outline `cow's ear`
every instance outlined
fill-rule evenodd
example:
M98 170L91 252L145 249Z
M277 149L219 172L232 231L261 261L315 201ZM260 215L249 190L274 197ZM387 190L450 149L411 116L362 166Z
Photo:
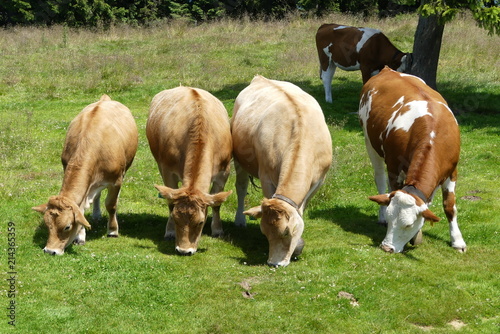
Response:
M46 203L47 204L43 204L38 206L32 207L32 211L33 210L42 214L44 214L47 209L48 204Z
M370 196L369 199L370 200L375 202L379 204L380 205L389 205L391 197L390 198L390 194L379 194L381 195Z
M257 206L243 212L243 214L250 216L257 219L262 217L262 210L261 206Z
M75 222L85 227L85 228L90 230L91 229L91 225L90 224L80 210L76 205L72 205L72 210L74 214L75 218Z
M427 209L422 212L422 216L426 219L425 220L431 221L429 222L434 223L440 221L440 218L438 217L432 212L428 209Z
M220 192L216 194L210 195L208 195L208 201L207 201L209 206L220 206L223 202L227 200L227 199L232 193L232 191L227 191L229 192Z
M155 188L159 191L160 195L164 198L169 202L171 202L177 198L178 189L175 189L164 186L159 185L155 185Z

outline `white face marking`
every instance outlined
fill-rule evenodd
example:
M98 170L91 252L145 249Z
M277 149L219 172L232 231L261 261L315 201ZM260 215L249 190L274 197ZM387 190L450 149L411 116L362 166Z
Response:
M427 209L427 205L423 203L420 207L416 205L416 201L414 197L401 191L397 191L392 199L386 211L386 218L388 225L387 233L382 243L382 244L391 248L397 253L402 251L405 245L422 227L424 223L424 219L421 214L421 213Z
M333 30L337 30L347 28L347 26L340 26L338 27L333 29Z
M361 28L359 29L363 34L360 40L357 44L356 47L356 51L359 53L362 48L367 41L374 35L380 33L380 31L375 29L365 28Z
M410 101L393 112L393 113L387 124L385 132L386 137L391 131L401 129L408 132L414 123L416 119L427 115L432 117L432 114L428 113L427 107L428 101ZM399 115L398 114L403 106L409 109L403 113ZM400 101L398 100L395 105Z

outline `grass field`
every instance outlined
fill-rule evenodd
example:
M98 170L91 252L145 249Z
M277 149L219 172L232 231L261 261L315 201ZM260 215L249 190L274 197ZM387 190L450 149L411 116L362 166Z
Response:
M16 28L0 30L0 227L1 262L0 332L14 331L9 315L15 315L15 329L22 333L448 333L497 333L500 328L500 191L498 185L500 166L500 39L478 28L466 16L446 25L438 76L438 88L456 114L463 138L457 190L460 227L469 251L463 255L450 248L448 228L438 194L431 209L443 220L424 227L424 243L399 254L387 254L378 248L386 230L376 224L378 207L366 198L377 193L356 112L361 84L361 73L337 71L333 84L334 104L325 104L313 35L323 21L381 28L401 51L411 51L417 18L409 15L382 21L363 21L354 17L332 16L322 20L298 19L276 22L225 21L194 26L181 21L144 28L114 27L107 31L75 30L62 27L40 28ZM206 89L221 100L231 115L235 97L247 85L255 74L295 83L316 98L323 108L333 139L334 159L325 184L313 199L305 213L304 254L286 268L272 269L266 265L268 244L256 221L249 221L246 229L232 226L236 205L235 193L220 209L226 235L220 239L211 238L207 228L194 257L175 256L174 242L162 240L169 209L152 185L162 182L144 136L149 103L156 92L182 84ZM67 125L80 110L105 93L128 106L134 115L140 132L139 150L123 186L118 210L121 238L106 239L106 212L100 221L93 221L84 246L70 246L62 257L51 257L42 252L48 234L39 214L29 209L59 192L62 180L61 152ZM257 205L263 196L258 189L249 190L248 207ZM234 189L234 170L225 189ZM9 251L9 238L16 251Z

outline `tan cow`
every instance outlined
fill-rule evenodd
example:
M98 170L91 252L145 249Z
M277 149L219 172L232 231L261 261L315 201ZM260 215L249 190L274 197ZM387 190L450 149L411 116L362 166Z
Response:
M165 186L155 186L168 201L170 214L166 228L165 239L175 238L177 252L183 255L195 254L206 218L208 205L212 207L213 216L211 224L212 236L220 236L223 232L220 216L220 206L232 192L222 192L229 175L232 152L232 142L227 111L221 102L207 91L201 89L186 87L178 87L173 89L165 90L157 94L152 101L147 122L146 131L151 151L156 161ZM182 182L182 187L178 190L179 182Z
M370 80L363 87L359 109L359 117L364 131L367 150L375 172L375 179L379 195L369 198L381 205L379 213L379 222L388 224L387 234L381 246L387 252L401 252L407 242L415 236L418 244L424 220L435 222L440 220L427 208L437 188L442 187L444 210L449 222L451 246L465 253L466 247L457 223L457 211L455 203L455 189L460 148L460 138L458 124L453 114L440 94L433 90L417 77L396 72L387 67ZM386 193L387 180L384 168L385 163L389 179L390 193Z
M411 66L412 54L408 53L404 53L397 49L381 31L369 28L353 27L335 24L323 24L318 30L316 36L316 43L320 64L320 78L322 79L325 91L325 98L327 102L332 102L331 83L337 67L347 71L361 70L362 74L363 83L367 82L369 78L376 74L386 65L395 70L402 72L409 70Z
M129 109L121 103L111 100L108 95L103 95L99 101L88 106L81 111L70 124L67 133L61 158L64 170L63 183L59 195L50 197L48 203L31 208L43 214L45 223L49 230L49 237L44 252L54 255L62 255L66 247L73 242L77 244L85 244L85 228L91 229L90 225L84 216L84 212L93 202L93 218L97 220L100 216L100 193L106 187L108 191L105 204L109 217L107 228L109 237L118 237L118 223L116 215L118 198L125 173L132 163L135 156L138 144L138 133L135 121Z
M236 184L238 199L238 207L235 219L236 225L246 226L245 214L261 219L261 230L268 240L269 244L268 264L272 266L287 266L293 255L298 255L302 251L303 243L301 236L304 228L303 213L307 203L323 182L332 160L332 141L321 108L315 99L292 83L267 79L261 76L256 76L249 85L238 96L235 102L231 126L233 141L233 151L237 176ZM260 205L244 212L244 202L249 180L249 174L260 179L265 198Z

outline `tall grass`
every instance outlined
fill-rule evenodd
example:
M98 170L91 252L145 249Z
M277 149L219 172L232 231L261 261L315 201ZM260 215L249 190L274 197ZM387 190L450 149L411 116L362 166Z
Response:
M446 26L438 76L438 88L456 112L462 134L462 152L459 166L458 197L459 223L470 250L460 255L448 246L449 236L438 194L432 209L443 221L424 228L424 245L409 247L403 254L389 255L377 249L386 231L375 223L378 208L366 199L376 192L356 113L361 85L361 73L337 71L333 84L334 104L325 104L313 37L321 22L333 22L382 29L400 50L411 51L417 18L408 15L382 21L335 15L321 20L293 18L287 21L259 22L226 20L195 26L179 21L148 27L115 26L105 32L61 27L1 29L0 34L0 208L2 249L7 249L7 222L16 223L17 329L21 332L160 333L269 333L282 332L319 333L390 333L451 332L454 326L463 326L461 333L496 332L499 326L499 192L497 183L499 168L499 37L490 37L465 16ZM305 251L299 260L277 270L265 266L268 243L254 220L243 230L232 225L236 204L235 194L221 208L226 236L217 240L204 233L198 253L191 257L175 256L173 242L161 240L169 211L152 186L162 182L147 145L145 127L149 102L157 92L183 84L203 88L218 96L231 114L235 97L256 74L295 83L319 100L332 133L334 160L328 178L305 212ZM63 257L50 257L41 252L48 235L39 215L29 209L58 193L62 179L60 156L67 125L84 106L97 100L103 92L130 107L140 131L139 151L122 189L118 210L121 238L106 239L106 217L94 223L85 246L71 246ZM2 256L1 308L7 307L7 251ZM263 196L258 189L249 190L248 206L257 205ZM6 316L0 322L0 332L10 329ZM225 188L234 190L234 174Z

